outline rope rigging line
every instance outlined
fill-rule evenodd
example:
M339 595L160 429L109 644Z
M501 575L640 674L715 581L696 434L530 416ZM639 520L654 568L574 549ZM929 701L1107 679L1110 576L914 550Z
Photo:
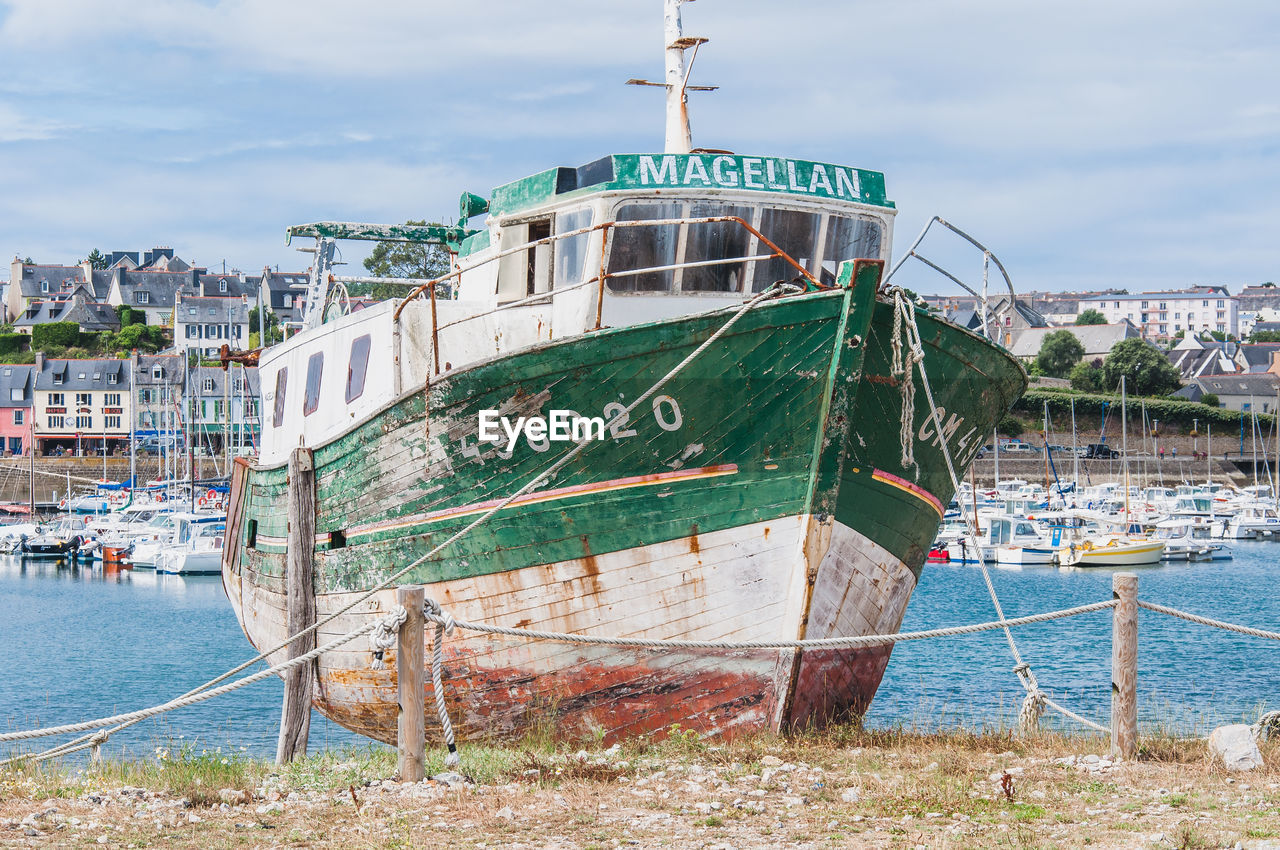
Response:
M423 564L488 520L511 503L543 483L585 450L592 441L587 434L560 458L500 502L439 544L341 608L269 649L178 697L172 702L181 702L202 693L290 645L295 641L342 616ZM656 393L719 339L749 311L768 299L790 292L803 291L803 287L779 282L760 292L734 311L730 318L675 366L632 402L617 413L605 429L625 421L633 410ZM26 758L39 760L76 751L93 745L89 735ZM133 717L136 713L120 716L124 720L82 727L88 729L120 722L118 727L107 731L107 735L114 734L151 715ZM360 633L378 627L376 622ZM68 732L80 731L79 727L62 730ZM298 658L316 656L314 652ZM0 736L0 743L8 739Z
M898 363L903 342L898 339L900 333L911 353L903 359L914 363L917 367L936 433L943 434L944 428L924 364L925 354L913 306L903 289L895 286L890 288L895 307L894 336L894 365ZM1104 732L1109 730L1066 709L1049 699L1039 686L1034 673L1022 657L1010 629L1006 626L1004 633L1015 662L1013 670L1027 693L1018 717L1026 730L1034 729L1044 705L1048 706L1071 718ZM972 517L961 499L961 514L970 533L978 547L978 564L1000 623L1007 620L990 576L982 551L976 513ZM954 492L960 492L960 483L948 443L945 439L938 439ZM903 422L914 424L914 395L903 389ZM915 436L903 425L903 458L909 455L905 443ZM909 372L903 380L908 384L915 383ZM905 407L909 397L913 407Z
M1040 614L988 622L913 632L814 639L750 641L704 641L700 640L632 638L587 635L497 626L454 619L441 611L434 599L427 601L425 615L427 620L444 629L451 627L480 633L579 644L658 649L703 649L726 650L789 649L825 649L858 648L970 634L1051 621L1116 607L1117 602L1113 599Z

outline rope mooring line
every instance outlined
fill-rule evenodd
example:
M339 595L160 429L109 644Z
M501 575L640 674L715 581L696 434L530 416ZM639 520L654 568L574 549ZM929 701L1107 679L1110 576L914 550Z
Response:
M1051 621L1115 607L1118 602L1113 599L1045 613L997 621L921 631L890 634L795 640L743 641L702 641L698 640L630 638L587 635L498 626L453 619L442 613L434 599L426 604L425 618L443 629L449 622L456 628L481 633L535 640L543 640L566 643L657 649L703 649L726 650L785 649L829 649L856 648L962 635Z
M913 384L911 363L918 371L936 433L941 435L945 432L925 366L925 352L915 316L915 307L900 287L893 287L891 291L894 301L893 366L906 362L905 384ZM1035 729L1044 706L1050 707L1067 717L1104 732L1109 730L1066 709L1049 698L1040 687L1034 673L1022 657L1010 629L1006 627L1003 632L1015 661L1014 672L1027 693L1019 714L1024 730ZM1000 622L1005 622L1006 618L983 556L976 516L971 516L966 505L960 500L961 514L978 548L978 561L983 578ZM902 395L903 409L902 455L905 468L908 457L915 466L914 455L905 444L914 438L914 419L911 420L912 432L906 430L907 417L914 414L914 394L904 386ZM946 438L939 437L939 444L955 494L961 491L960 483ZM904 358L899 334L905 339L910 354Z
M1247 635L1272 640L1280 640L1280 632L1269 631L1227 622L1197 615L1154 603L1138 601L1137 606L1144 609L1182 619L1190 622Z

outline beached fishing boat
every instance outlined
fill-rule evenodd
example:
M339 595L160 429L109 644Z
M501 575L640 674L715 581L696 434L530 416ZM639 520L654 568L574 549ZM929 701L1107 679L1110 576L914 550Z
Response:
M260 355L264 421L261 454L235 465L223 565L224 585L250 642L265 650L285 638L288 471L300 445L315 479L314 606L321 620L412 563L401 584L419 584L457 619L586 635L748 641L895 632L954 487L942 453L945 445L962 474L992 428L1025 388L1025 372L999 345L912 305L882 286L895 212L880 173L805 160L691 151L684 111L685 50L700 42L679 32L679 3L667 0L668 144L663 154L611 155L577 168L556 168L496 188L487 200L464 192L456 226L385 226L328 222L290 228L317 241L304 331ZM864 712L880 680L891 649L658 651L490 638L460 631L445 644L446 698L463 737L508 737L536 725L612 738L680 725L709 733L824 723ZM330 288L351 281L330 268L337 237L442 244L452 253L456 271L405 299L345 315ZM372 651L361 641L320 657L314 703L326 716L364 735L394 741L398 707L394 665L374 670ZM552 476L439 553L434 548L534 479L577 445L554 430L567 419L584 426L587 447ZM321 629L319 643L393 610L395 591L388 588ZM907 339L903 316L918 327L938 418L913 372L894 369ZM516 434L487 427L497 419L547 423ZM670 378L633 411L626 408L666 376Z

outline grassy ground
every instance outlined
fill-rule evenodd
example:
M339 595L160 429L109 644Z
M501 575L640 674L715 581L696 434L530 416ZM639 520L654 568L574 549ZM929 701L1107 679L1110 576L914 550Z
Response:
M511 747L463 746L462 776L446 774L440 751L429 753L428 773L437 778L413 785L395 782L395 752L382 748L321 753L280 770L269 764L219 752L160 748L153 759L88 766L46 766L0 771L0 843L56 846L341 847L776 847L1235 847L1280 847L1280 748L1264 744L1265 768L1234 775L1211 762L1203 740L1146 739L1136 762L1111 764L1104 738L1043 735L1024 741L1009 734L872 732L848 729L784 738L760 736L713 743L676 728L662 742L583 750L536 739Z

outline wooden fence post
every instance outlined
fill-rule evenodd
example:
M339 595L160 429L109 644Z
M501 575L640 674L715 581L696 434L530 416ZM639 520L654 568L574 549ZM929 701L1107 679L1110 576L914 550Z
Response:
M313 578L315 526L315 485L313 457L310 449L296 448L290 456L288 470L286 581L287 605L286 630L289 636L315 624L316 614ZM316 665L315 660L287 672L276 760L277 764L286 764L298 756L306 754ZM311 632L291 644L286 651L290 660L315 649L316 634Z
M1115 573L1113 577L1113 596L1118 602L1113 615L1112 702L1111 726L1112 756L1131 760L1137 753L1137 710L1136 689L1138 638L1137 575L1133 573Z
M424 757L425 743L424 701L424 640L425 626L424 607L425 591L422 586L399 586L397 590L397 603L407 610L407 618L400 628L396 659L399 707L397 731L400 782L419 782L425 777Z

